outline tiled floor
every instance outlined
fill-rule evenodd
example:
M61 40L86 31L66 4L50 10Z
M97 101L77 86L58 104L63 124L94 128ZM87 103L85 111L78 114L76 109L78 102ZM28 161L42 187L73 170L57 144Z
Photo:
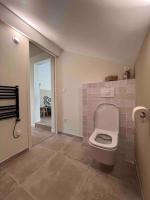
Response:
M35 146L28 152L9 162L0 169L0 200L139 200L141 199L139 195L136 180L135 167L131 164L127 163L121 159L119 155L117 156L118 160L113 170L111 172L108 168L101 166L92 159L90 155L90 151L89 147L82 143L80 139L75 139L71 137L59 134L49 138L40 144Z
M47 117L41 117L41 122L40 120L41 124L49 126L51 126L51 117L49 116Z
M41 142L54 135L50 130L47 130L43 128L41 128L35 127L37 128L32 127L32 146L34 146L41 143Z
M43 127L48 129L46 130L50 130L51 128L51 117L49 116L47 117L41 117L41 120L40 121L35 123L35 127Z

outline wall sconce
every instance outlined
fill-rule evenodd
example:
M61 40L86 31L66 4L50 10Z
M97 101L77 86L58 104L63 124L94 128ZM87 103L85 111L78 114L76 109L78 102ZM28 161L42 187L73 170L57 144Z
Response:
M13 39L14 43L19 44L20 42L20 41L19 37L15 36L13 36Z

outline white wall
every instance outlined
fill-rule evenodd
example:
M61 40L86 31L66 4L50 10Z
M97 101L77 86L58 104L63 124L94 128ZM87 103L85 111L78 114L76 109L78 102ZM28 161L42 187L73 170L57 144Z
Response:
M51 90L51 69L50 60L46 60L44 61L43 61L37 64L38 66L38 79L40 83L40 89L47 90Z
M84 56L68 52L63 52L57 61L57 84L58 114L58 129L63 132L77 135L82 136L82 84L85 83L99 82L104 80L105 76L110 75L118 75L122 79L123 71L123 65L117 63L113 63L109 61L101 60L97 58Z
M36 107L42 106L40 107L44 106L44 102L43 97L46 96L51 97L51 61L50 59L46 59L46 60L43 61L43 60L39 62L34 64L34 72L36 71L36 73L34 73L34 82L35 82L35 78L37 79L36 81L36 85L34 85L34 94L35 92L35 88L39 89L40 95L39 93L40 97L39 97L40 99L39 106ZM40 111L39 113L39 121L40 119ZM37 74L36 78L35 75L35 74ZM38 111L40 110L39 108ZM34 110L35 112L35 109Z
M20 93L20 116L21 120L16 127L16 131L21 129L21 136L17 139L13 139L13 130L15 122L15 118L13 119L9 119L0 121L0 162L8 158L25 149L29 147L28 134L29 133L28 126L29 122L28 113L28 82L29 60L29 43L28 39L14 30L8 26L0 22L0 85L10 85L12 86L19 85ZM14 43L12 39L14 35L20 37L20 43L18 44ZM0 100L0 105L4 105L4 101ZM13 104L9 100L8 104Z

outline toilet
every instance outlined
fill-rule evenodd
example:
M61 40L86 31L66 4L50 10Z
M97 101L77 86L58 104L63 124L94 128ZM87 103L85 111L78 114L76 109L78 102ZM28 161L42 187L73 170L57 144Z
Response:
M94 159L103 164L113 166L115 162L115 156L117 149L118 145L119 127L119 109L116 105L112 104L104 103L102 104L100 104L97 108L94 115L94 130L89 139L89 141L88 141L92 151L92 155Z

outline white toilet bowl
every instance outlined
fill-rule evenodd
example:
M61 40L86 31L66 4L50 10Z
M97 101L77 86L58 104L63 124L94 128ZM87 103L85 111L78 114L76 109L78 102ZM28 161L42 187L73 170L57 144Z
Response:
M95 117L95 129L94 131L91 135L89 139L89 144L91 148L93 157L95 159L99 162L108 165L114 165L115 161L115 156L117 149L118 145L119 125L119 110L115 105L111 104L100 104L96 110Z

